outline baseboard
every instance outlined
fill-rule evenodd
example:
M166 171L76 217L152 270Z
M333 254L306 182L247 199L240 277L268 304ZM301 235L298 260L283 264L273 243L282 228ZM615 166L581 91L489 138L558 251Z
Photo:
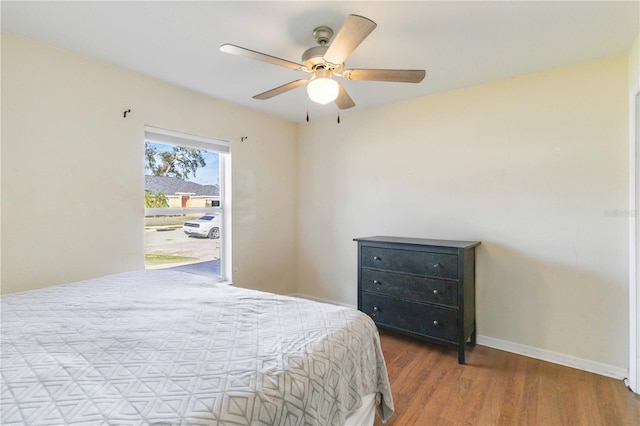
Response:
M588 360L547 350L486 336L477 335L477 344L536 359L570 367L621 380L627 378L629 373L628 369ZM304 294L294 293L290 296L311 300L318 302L342 306L356 309L356 306L315 297Z
M628 377L628 369L588 360L547 350L512 342L485 336L477 335L477 344L545 361L578 369L609 377L617 379L623 379Z
M325 299L319 298L314 296L310 296L305 294L297 293L292 293L288 296L296 297L300 298L328 304L336 305L350 308L355 309L357 309L357 306L343 303Z

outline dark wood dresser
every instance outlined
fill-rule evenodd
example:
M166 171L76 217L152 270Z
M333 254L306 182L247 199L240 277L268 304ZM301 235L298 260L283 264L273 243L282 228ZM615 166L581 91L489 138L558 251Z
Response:
M474 346L476 338L475 309L475 248L481 242L456 241L378 236L354 239L358 244L358 309L370 316L379 327L395 331L428 341L448 345L458 350L458 363L465 364L465 345L468 340Z

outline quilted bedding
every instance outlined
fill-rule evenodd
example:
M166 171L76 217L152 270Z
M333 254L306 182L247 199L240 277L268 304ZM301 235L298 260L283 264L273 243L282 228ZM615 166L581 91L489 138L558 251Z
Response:
M118 274L98 279L3 296L1 304L1 424L58 425L62 424L305 425L338 425L361 404L361 396L377 392L379 414L385 421L394 409L377 329L368 316L352 309L213 283L210 279L182 272L157 270Z

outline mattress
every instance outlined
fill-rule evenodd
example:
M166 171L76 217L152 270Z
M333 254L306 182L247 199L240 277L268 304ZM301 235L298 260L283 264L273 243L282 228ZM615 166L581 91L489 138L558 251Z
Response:
M376 395L378 413L384 422L393 413L393 403L377 330L369 316L352 309L214 283L210 278L169 270L150 270L118 274L92 280L1 296L1 423L40 425L78 424L289 425L340 425L362 406L363 396Z

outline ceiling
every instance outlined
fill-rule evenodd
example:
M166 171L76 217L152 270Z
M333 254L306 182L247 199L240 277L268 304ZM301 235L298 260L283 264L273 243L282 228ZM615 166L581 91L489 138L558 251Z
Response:
M21 2L1 1L1 31L17 34L101 61L113 64L218 98L294 122L304 122L308 111L311 119L337 115L338 110L334 103L323 106L308 101L303 87L267 100L253 100L252 96L300 78L308 78L306 73L220 52L219 45L229 43L297 62L303 50L316 45L311 33L315 27L325 24L337 32L349 14L364 15L379 25L346 61L346 68L380 68L427 69L426 79L418 84L340 80L357 107L340 112L343 117L354 111L538 71L627 54L639 30L640 13L639 2L601 1L501 1L408 1L293 1L285 2L251 1L148 2L136 1L92 2Z

